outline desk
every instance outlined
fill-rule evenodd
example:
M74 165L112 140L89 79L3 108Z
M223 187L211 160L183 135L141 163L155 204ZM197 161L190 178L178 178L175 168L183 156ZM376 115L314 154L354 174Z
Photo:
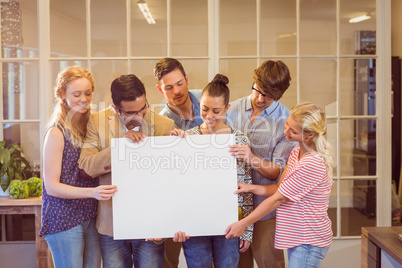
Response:
M392 227L362 227L361 255L361 267L381 267L381 263L385 262L384 256L389 256L395 263L401 265L395 267L402 267L402 244L398 238L398 234L402 233L402 226L396 226Z
M2 197L0 200L0 214L35 214L35 226L36 248L36 264L37 268L44 268L51 267L49 261L51 260L50 255L47 244L44 238L39 236L41 225L41 209L42 201L41 197L35 197L23 199L12 199L8 197Z

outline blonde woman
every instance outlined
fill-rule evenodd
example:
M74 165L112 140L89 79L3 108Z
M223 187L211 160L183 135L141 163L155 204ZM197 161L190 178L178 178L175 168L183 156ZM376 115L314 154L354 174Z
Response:
M329 199L332 183L332 151L324 136L326 132L326 120L325 113L320 106L310 103L302 103L293 108L285 124L285 133L287 140L299 143L292 151L285 169L277 185L267 185L269 186L239 184L239 188L236 193L250 192L257 195L267 197L250 215L238 222L231 224L226 231L226 238L240 237L245 228L273 210L277 208L275 242L275 249L288 249L289 268L298 267L319 267L328 250L332 240L332 233L331 222L327 214ZM235 156L237 152L235 147L232 150Z
M116 186L100 186L97 179L84 179L80 176L77 162L80 156L81 146L83 138L86 134L86 127L90 112L90 105L94 89L94 80L91 74L82 67L70 67L58 74L55 90L55 96L58 100L50 122L48 130L45 135L43 153L44 180L42 202L42 223L40 235L44 236L50 248L56 268L65 267L100 267L100 254L99 237L95 225L97 209L97 200L108 200L116 191Z

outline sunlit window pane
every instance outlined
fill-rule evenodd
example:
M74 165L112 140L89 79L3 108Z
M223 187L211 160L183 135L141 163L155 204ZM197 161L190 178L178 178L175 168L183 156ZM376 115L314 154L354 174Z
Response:
M340 111L341 115L376 115L376 63L375 59L344 59L340 61Z
M95 90L92 101L93 107L93 111L101 110L107 107L112 104L110 86L113 80L118 77L124 74L128 74L128 70L127 61L123 60L99 60L91 62L91 70L93 77L94 75L96 89Z
M314 59L307 59L305 60L300 60L300 102L307 101L318 104L325 108L328 116L336 115L336 99L337 101L336 92L336 60Z
M296 47L297 36L296 21L296 1L292 0L268 0L264 1L261 1L261 13L260 11L261 21L260 27L261 53L263 56L272 55L295 55L297 50Z
M193 57L208 56L208 1L204 0L193 1L183 0L173 0L172 2L171 20L171 32L172 43L171 46L171 54L175 57L182 56Z
M167 55L167 0L153 0L151 1L146 1L148 8L151 13L154 20L155 20L155 24L149 24L137 4L137 1L132 1L131 6L131 55L137 57L143 56L162 57Z
M289 109L293 108L297 103L297 61L295 60L281 59L281 61L285 63L289 69L290 73L292 79L291 79L289 88L286 90L282 97L279 101Z
M340 38L340 53L349 55L352 54L375 54L376 41L375 37L376 25L376 0L340 0L340 24L339 28ZM364 14L367 19L354 23L350 23L349 20L355 18L363 16ZM368 39L363 37L364 34L359 36L358 34L366 31L370 31Z
M256 60L247 60L242 59L238 60L220 60L220 69L222 74L226 75L229 79L229 83L228 85L230 89L230 101L232 101L242 97L250 95L252 93L251 86L253 82L253 74L254 70L258 67Z
M340 140L342 141L340 144L340 158L341 176L357 176L361 175L368 176L368 175L372 176L376 175L376 120L372 119L361 119L357 120L340 120L340 127L342 130L340 133Z
M94 57L122 57L127 56L127 42L126 3L125 1L103 0L97 0L95 1L91 1L91 5L90 9L91 13L91 55Z
M28 61L24 62L2 62L2 78L3 104L2 106L4 119L14 120L17 119L39 119L39 96L38 91L39 87L38 64L36 61Z
M222 57L227 56L232 56L257 55L257 35L256 12L256 0L220 0L220 7L219 33L220 43L220 53Z
M71 0L67 1L63 0L50 0L50 34L51 56L54 57L80 57L87 56L86 20L86 5L85 1L79 0Z
M322 0L318 1L314 0L304 0L300 2L300 55L335 55L337 46L336 25L336 0Z
M1 1L1 38L2 58L30 58L39 56L38 45L38 35L37 0L20 0L18 1Z

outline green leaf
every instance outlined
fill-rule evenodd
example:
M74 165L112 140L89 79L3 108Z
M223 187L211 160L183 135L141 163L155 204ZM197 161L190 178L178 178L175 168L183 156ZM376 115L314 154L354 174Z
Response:
M22 147L17 144L13 144L6 148L5 147L5 142L0 140L0 174L6 174L8 178L7 181L8 183L6 185L2 185L2 188L8 186L11 180L16 179L25 180L26 176L25 172L32 172L31 166L28 160L24 156ZM2 182L6 182L5 180L1 180Z
M5 147L5 141L0 141L0 150L4 149Z
M21 174L19 173L15 173L15 174L14 178L18 180L23 180L23 178Z
M1 187L3 191L7 191L5 190L8 188L9 182L8 176L5 174L3 174L0 179L1 179L0 182Z

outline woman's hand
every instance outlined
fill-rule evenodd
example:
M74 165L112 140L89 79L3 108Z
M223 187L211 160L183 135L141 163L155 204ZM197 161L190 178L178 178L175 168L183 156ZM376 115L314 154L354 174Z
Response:
M174 238L173 236L173 241L176 242L184 242L190 238L189 236L184 233L186 232L184 232L178 231L180 232L176 232Z
M251 243L250 241L244 240L240 240L239 248L239 252L242 252L240 253L247 251L248 248L250 247Z
M174 128L176 129L173 129L170 133L171 136L179 136L183 138L186 137L186 134L184 130L178 129Z
M233 193L237 194L253 192L252 190L253 190L254 185L250 184L238 183L238 190L237 190Z
M138 143L143 142L146 136L141 132L139 131L130 130L125 133L124 137L127 138L131 139L134 143Z
M153 242L158 245L162 244L165 240L164 238L147 238L149 239L145 239L145 241L149 241Z
M95 188L94 189L93 194L93 198L95 198L98 200L108 200L114 195L117 190L117 186L115 185L101 185Z
M246 227L243 223L243 220L233 223L226 229L225 234L226 239L241 237L245 230L247 226Z

